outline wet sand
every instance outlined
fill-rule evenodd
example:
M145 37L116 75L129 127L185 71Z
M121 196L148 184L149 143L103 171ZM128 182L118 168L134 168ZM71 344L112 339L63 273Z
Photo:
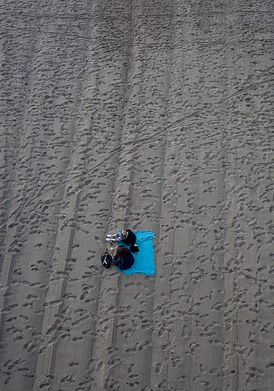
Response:
M1 39L1 128L0 335L0 389L4 391L155 390L273 391L274 387L274 253L273 2L251 0L201 1L187 0L129 1L46 0L32 1L9 0L0 2L2 16ZM155 276L125 275L112 268L106 271L100 263L100 255L106 247L105 236L119 228L154 231Z

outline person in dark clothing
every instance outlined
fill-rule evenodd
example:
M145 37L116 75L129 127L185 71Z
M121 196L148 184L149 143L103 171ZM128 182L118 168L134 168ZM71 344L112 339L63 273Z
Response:
M125 270L131 268L134 263L134 259L130 251L127 247L121 245L119 246L118 247L116 253L112 259L113 264L119 268L121 270Z
M138 245L136 243L136 235L131 230L127 229L126 231L126 235L122 238L122 242L129 246L132 253L137 253L139 250Z
M128 245L135 244L136 240L136 236L135 235L131 230L127 229L127 230L118 231L116 234L112 235L107 235L106 241L111 241L118 242L122 241L126 244Z
M135 253L139 251L139 249L137 245L135 244L136 242L136 236L131 230L127 229L126 231L122 230L121 232L118 232L114 235L107 235L106 241L113 242L111 241L118 242L122 242L128 246L130 247L131 252Z
M130 230L128 228L122 238L122 242L125 243L125 244L130 246L135 244L136 242L136 235Z

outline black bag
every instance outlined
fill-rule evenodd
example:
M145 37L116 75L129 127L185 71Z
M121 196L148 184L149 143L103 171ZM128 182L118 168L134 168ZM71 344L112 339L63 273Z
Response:
M112 263L112 258L110 254L111 253L105 252L104 252L101 257L101 261L103 266L108 269L108 267L109 269Z
M130 251L133 253L135 253L139 251L138 245L135 244L130 246Z

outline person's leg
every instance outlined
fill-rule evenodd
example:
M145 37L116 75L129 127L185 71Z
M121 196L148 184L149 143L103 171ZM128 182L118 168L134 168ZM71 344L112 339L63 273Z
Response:
M120 236L120 233L118 232L115 234L108 234L106 235L109 239L110 238L114 239Z
M121 238L120 234L115 234L117 235L107 235L106 241L110 242L112 241L116 242L120 242L122 240L122 236Z

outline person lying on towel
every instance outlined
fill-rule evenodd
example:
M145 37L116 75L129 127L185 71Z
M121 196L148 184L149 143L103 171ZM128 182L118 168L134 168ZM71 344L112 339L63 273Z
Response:
M114 255L112 259L112 263L116 266L121 270L123 270L130 269L134 263L134 259L132 255L130 250L127 247L119 245L117 248L116 254Z

